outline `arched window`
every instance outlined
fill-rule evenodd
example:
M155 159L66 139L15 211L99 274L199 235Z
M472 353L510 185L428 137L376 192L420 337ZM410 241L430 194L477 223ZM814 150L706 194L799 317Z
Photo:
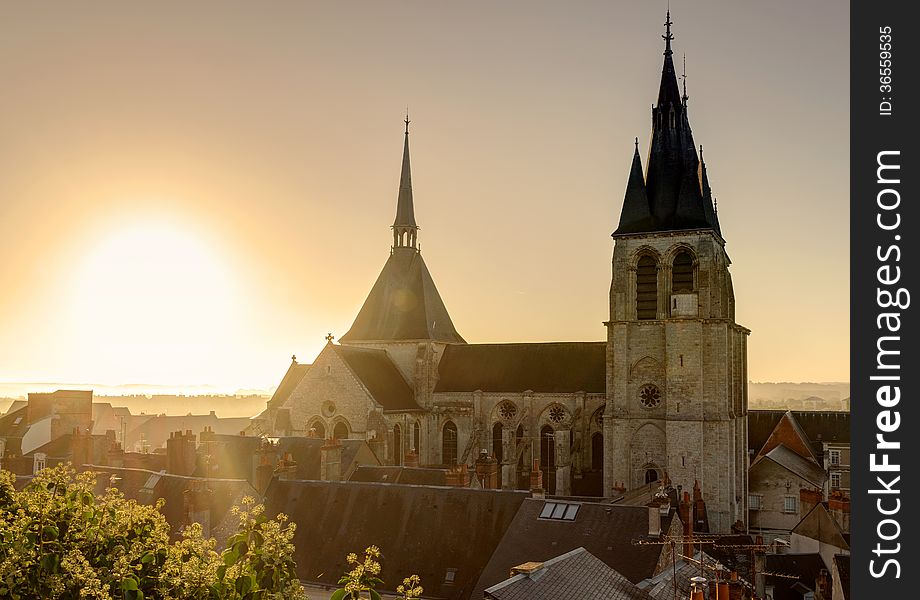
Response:
M604 446L603 433L599 432L595 432L592 436L591 441L592 454L591 459L592 469L598 471L603 470L604 458Z
M458 436L456 425L451 421L447 421L443 427L442 432L442 463L451 466L456 465L457 461Z
M555 468L555 441L553 428L548 425L544 425L540 432L540 446L541 450L540 457L540 462L541 470L545 473Z
M393 441L394 448L393 457L395 465L402 465L402 442L400 425L396 424L393 429Z
M421 454L420 453L420 424L417 420L413 426L413 437L414 449L417 455Z
M325 439L325 434L326 432L325 427L322 421L317 420L312 423L309 428L308 433L309 436L321 439Z
M524 453L520 452L519 448L524 436L524 431L523 426L519 424L516 431L515 436L515 452L519 452L518 457L519 455L518 465L523 468L524 465Z
M657 264L654 258L646 255L640 258L637 264L636 273L636 311L637 319L644 320L657 319Z
M647 469L645 476L645 483L647 484L652 483L658 480L658 475L656 469Z
M693 265L693 259L689 252L681 251L675 256L672 267L672 293L687 293L692 292L694 288Z
M501 422L497 422L493 425L492 432L492 443L493 457L500 463L503 461L503 426Z
M333 438L337 440L347 439L349 435L348 426L343 422L339 422L334 426L333 431Z

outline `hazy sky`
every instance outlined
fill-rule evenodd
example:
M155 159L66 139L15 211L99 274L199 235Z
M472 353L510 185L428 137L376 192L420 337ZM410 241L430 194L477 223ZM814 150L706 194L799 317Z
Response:
M388 255L398 184L404 110L410 105L413 180L422 251L458 330L469 342L605 340L612 243L636 136L645 155L662 60L665 1L657 2L519 2L157 2L3 3L0 16L0 381L52 381L265 387L277 384L293 353L311 362L328 333L345 333ZM848 6L839 2L671 1L677 63L686 52L691 126L705 155L732 266L738 322L750 328L749 373L752 380L848 381Z

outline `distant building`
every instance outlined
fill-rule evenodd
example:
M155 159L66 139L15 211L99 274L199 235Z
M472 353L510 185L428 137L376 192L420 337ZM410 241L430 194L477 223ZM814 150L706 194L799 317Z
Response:
M612 497L665 477L689 490L701 481L712 531L726 532L747 518L746 342L749 331L736 323L729 263L704 162L690 131L687 94L679 89L671 50L671 21L667 17L661 84L653 111L647 170L643 170L637 141L615 240L606 341L593 342L470 344L457 332L420 251L411 180L407 118L393 239L388 259L348 332L335 344L332 337L311 364L292 362L276 393L248 431L254 434L364 439L386 465L403 465L412 453L422 467L470 466L484 452L496 462L495 488L526 488L534 470L539 470L548 493ZM491 475L480 482L489 488Z

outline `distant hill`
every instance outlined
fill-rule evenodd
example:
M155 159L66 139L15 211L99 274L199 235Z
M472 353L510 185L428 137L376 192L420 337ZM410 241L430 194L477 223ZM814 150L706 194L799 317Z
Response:
M749 409L795 410L819 410L850 411L850 384L841 382L825 382L821 383L799 382L749 382L748 389Z

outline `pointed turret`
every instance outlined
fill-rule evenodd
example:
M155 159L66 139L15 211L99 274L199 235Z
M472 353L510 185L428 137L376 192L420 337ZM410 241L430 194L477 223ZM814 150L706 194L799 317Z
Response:
M396 217L393 224L394 248L409 247L417 250L417 233L419 228L416 223L414 213L414 207L412 191L411 174L409 150L409 132L408 128L410 121L407 113L405 121L405 134L401 173L397 205Z
M650 219L636 212L636 202L625 202L616 234L697 229L716 229L714 212L710 213L707 196L701 178L701 165L693 139L687 111L686 74L684 66L684 88L682 94L678 83L671 46L674 36L671 31L672 22L668 10L663 38L665 45L663 64L657 102L652 109L652 132L644 188ZM632 174L627 187L627 199L634 185Z
M638 144L638 137L635 141L635 149L622 209L617 233L625 233L649 230L653 225L639 151Z

